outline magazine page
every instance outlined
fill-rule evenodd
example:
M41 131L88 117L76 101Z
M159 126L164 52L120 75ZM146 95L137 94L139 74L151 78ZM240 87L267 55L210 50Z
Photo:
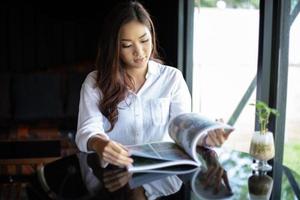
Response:
M153 143L144 144L136 145L131 145L125 146L128 148L129 152L130 155L148 158L171 161L184 159L191 160L192 158L187 154L179 146L172 142L157 142Z
M177 165L169 167L154 169L142 171L144 173L149 173L153 174L155 173L172 174L177 174L175 175L184 174L191 173L197 171L197 169L200 167L196 167L191 165Z
M132 164L127 167L127 170L130 172L143 172L147 170L162 168L178 165L189 165L197 167L199 164L193 160L191 159L185 159L173 160L169 161L160 159L147 158L138 156L132 156L132 158L134 161Z
M207 133L212 130L219 129L224 129L229 134L234 128L226 124L214 121L204 116L197 113L185 113L175 117L169 124L169 129L168 129L170 137L180 146L184 149L184 151L190 155L196 162L200 163L197 157L196 151L196 147L198 142L200 138L204 138Z

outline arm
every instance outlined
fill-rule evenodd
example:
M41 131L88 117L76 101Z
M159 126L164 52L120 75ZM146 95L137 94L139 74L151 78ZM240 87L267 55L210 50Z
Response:
M186 113L191 112L191 96L187 85L183 77L182 73L178 70L175 76L175 80L174 81L175 85L172 91L172 97L170 107L170 120L171 120L178 115L182 113Z
M99 109L100 92L97 88L93 88L91 82L90 84L88 78L83 84L81 89L78 120L76 139L76 143L79 149L84 152L88 152L95 151L100 157L104 161L115 165L122 166L129 165L132 161L124 146L110 139L106 133L105 135L103 119L104 121L104 117ZM103 168L108 164L102 163Z

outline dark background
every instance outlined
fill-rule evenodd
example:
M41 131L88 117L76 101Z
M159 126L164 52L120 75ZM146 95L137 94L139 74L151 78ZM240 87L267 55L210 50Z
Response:
M0 123L1 131L11 129L22 125L48 127L76 130L79 97L81 85L86 75L94 69L92 65L95 59L98 37L101 31L101 26L106 15L117 1L110 1L101 1L96 4L87 2L64 4L50 1L35 3L14 2L8 4L0 3L0 111ZM160 46L159 51L166 63L176 67L178 56L178 6L180 0L150 0L141 2L151 14L155 25Z

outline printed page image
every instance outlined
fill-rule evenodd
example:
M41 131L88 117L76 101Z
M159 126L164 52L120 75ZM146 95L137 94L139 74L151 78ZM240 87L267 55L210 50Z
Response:
M188 154L184 152L184 150L179 147L178 146L177 144L173 143L153 143L151 144L153 148L154 149L155 149L157 153L158 153L160 157L166 160L177 160L188 159L188 160L192 159Z
M154 170L159 169L163 170L163 169L167 170L168 167L175 166L182 166L191 165L195 167L199 166L199 164L191 159L178 159L172 161L164 160L149 158L142 157L136 156L132 156L132 157L134 161L132 164L133 165L128 166L127 169L130 172L144 172L150 170Z
M136 156L131 157L134 159L133 166L134 167L148 166L150 165L162 163L164 163L166 162L162 160L152 159L147 158Z
M193 158L199 162L197 158L196 152L196 148L197 142L202 134L207 134L208 131L220 128L228 129L232 129L232 127L228 126L228 125L217 122L216 122L197 113L187 113L179 115L172 120L169 125L169 133L171 138L179 145Z
M216 123L196 113L185 113L187 114L182 114L174 118L172 122L170 123L169 130L170 137L178 144L183 147L186 151L190 152L192 148L192 144L195 139L200 133L204 132L207 128L215 125Z
M170 142L158 142L156 143L152 143L140 145L137 145L127 146L131 155L143 157L170 161L183 160L192 160L192 159L188 154L184 152L184 150L180 148L177 144Z
M166 167L164 167L156 169L146 170L142 172L147 173L160 173L175 174L179 175L182 174L186 175L192 173L193 173L199 169L199 166L190 165L186 165L182 164L184 165L177 165Z
M139 145L136 145L126 146L128 149L130 154L132 155L144 157L157 159L161 159L161 158L153 148L150 144L143 144Z

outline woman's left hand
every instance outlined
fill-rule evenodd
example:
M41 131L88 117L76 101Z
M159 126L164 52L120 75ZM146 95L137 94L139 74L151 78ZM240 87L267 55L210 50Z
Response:
M207 135L204 139L205 140L204 143L205 144L208 146L221 147L224 142L228 139L229 133L226 132L222 129L217 129L208 132Z

